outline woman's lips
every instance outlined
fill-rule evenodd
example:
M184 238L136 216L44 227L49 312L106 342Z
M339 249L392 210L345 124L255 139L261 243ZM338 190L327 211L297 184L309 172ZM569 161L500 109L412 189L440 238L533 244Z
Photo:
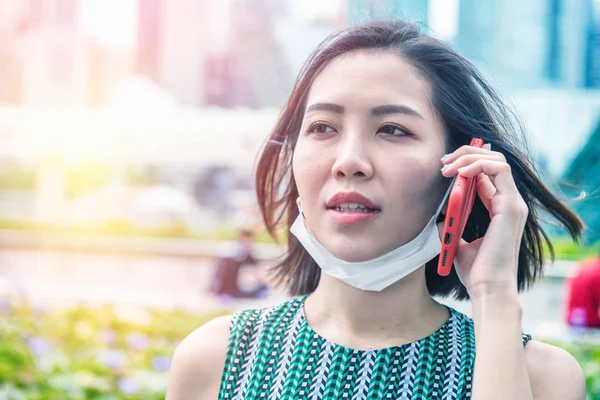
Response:
M356 192L338 192L331 197L326 203L327 208L333 208L342 204L346 204L355 203L363 205L367 208L375 210L379 210L380 208L377 204L364 195L360 193Z
M367 222L378 216L382 212L378 210L360 211L340 211L335 208L328 208L327 212L329 217L336 223L342 225L355 225Z

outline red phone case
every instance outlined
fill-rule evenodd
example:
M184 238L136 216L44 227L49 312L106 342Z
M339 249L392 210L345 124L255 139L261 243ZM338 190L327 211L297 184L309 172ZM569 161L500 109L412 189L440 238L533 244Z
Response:
M442 238L442 244L438 266L438 274L441 276L446 276L450 273L454 258L467 221L473 205L476 191L475 178L468 178L457 175L449 196L447 212ZM477 138L473 138L469 146L482 147L484 143L482 139Z

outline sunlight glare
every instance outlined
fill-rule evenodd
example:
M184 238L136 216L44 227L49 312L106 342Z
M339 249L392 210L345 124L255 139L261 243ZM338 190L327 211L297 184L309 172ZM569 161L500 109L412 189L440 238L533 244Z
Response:
M295 14L303 18L311 19L324 18L328 18L334 16L339 10L342 4L341 0L329 0L325 1L321 0L296 0L291 2Z
M459 4L458 0L430 0L429 11L429 24L435 36L443 40L451 40L456 36L458 28L458 18Z
M137 0L83 0L81 7L80 22L83 32L99 41L103 45L109 48L118 50L129 49L135 46L137 39L137 18L138 4Z

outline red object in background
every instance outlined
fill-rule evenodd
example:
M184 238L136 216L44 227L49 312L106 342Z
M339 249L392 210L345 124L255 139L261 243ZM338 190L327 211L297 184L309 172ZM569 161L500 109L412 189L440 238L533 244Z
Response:
M600 328L600 257L594 257L583 260L577 268L577 272L575 276L569 278L567 283L568 287L567 308L565 318L567 323L572 326L585 327L595 327Z

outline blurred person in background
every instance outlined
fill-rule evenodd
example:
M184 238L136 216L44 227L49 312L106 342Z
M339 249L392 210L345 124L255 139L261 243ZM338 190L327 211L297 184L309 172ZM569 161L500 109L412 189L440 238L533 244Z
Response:
M568 295L567 298L566 321L571 327L586 328L600 328L600 256L595 256L582 260L576 268L575 274L568 279L567 284Z
M568 352L533 339L521 329L522 310L518 294L543 273L543 241L552 247L537 215L546 212L559 220L575 240L581 236L582 222L539 180L529 154L517 146L523 134L510 111L474 66L443 42L424 33L412 23L400 20L377 20L351 27L327 38L314 51L300 73L293 90L258 159L255 186L266 229L274 236L283 223L288 230L288 250L273 271L280 284L285 284L293 298L276 306L239 312L210 321L189 335L175 351L167 392L167 400L217 399L504 399L584 400L585 378L577 362ZM478 196L463 235L451 274L443 277L437 274L445 195L454 176L476 177ZM434 295L471 300L473 319L434 300ZM467 146L475 136L485 141L484 149Z
M249 230L244 229L240 231L238 239L233 247L226 250L222 255L217 258L215 273L211 282L211 286L210 291L224 299L231 297L236 298L255 298L264 297L268 289L266 285L259 283L253 290L248 290L241 288L239 283L241 270L245 267L254 269L254 280L260 282L259 278L257 262L252 253L253 237L253 233Z

